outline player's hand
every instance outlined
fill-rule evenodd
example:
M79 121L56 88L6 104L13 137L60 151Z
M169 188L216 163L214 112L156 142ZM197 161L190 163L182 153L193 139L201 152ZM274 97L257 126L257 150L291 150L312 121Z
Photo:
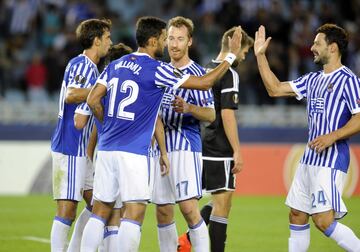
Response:
M160 162L160 166L161 176L163 176L168 175L170 167L170 164L167 154L163 154L165 155L161 155L159 162Z
M228 37L228 43L231 54L232 53L236 55L238 55L241 49L242 31L241 26L238 26L235 30L232 37Z
M235 153L234 151L233 157L234 161L234 165L232 169L232 173L235 174L240 172L243 168L243 161L242 156L240 152L241 151L236 151Z
M258 30L255 34L254 49L255 56L264 55L269 44L271 39L271 37L268 37L266 40L266 34L265 27L262 25L261 25Z
M314 150L318 153L320 153L330 146L334 144L336 140L336 138L334 134L333 133L329 133L329 134L319 136L310 142L308 144L310 148Z
M180 113L188 113L190 108L190 105L187 103L186 103L184 99L179 96L175 96L175 98L172 102L172 105L175 112Z

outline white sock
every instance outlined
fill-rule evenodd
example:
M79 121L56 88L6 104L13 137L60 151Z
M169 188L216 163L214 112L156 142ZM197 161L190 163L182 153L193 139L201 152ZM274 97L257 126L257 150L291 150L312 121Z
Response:
M189 227L189 234L192 246L195 252L206 252L210 251L209 238L208 230L205 223L203 219L201 219L199 223L193 226Z
M178 236L175 222L170 223L172 224L164 224L162 225L158 224L158 238L160 250L160 252L162 252L177 251L178 240Z
M72 222L72 220L66 219L56 216L55 216L52 227L51 232L51 251L54 252L64 252L67 246L67 241L68 235Z
M83 252L96 252L98 247L103 239L104 229L104 228L106 221L100 217L94 214L92 214L86 225L84 229L83 234L81 241L81 247L80 251Z
M80 248L81 240L84 228L89 219L91 215L91 211L86 207L85 207L77 219L75 224L74 229L72 234L67 252L76 252L80 251Z
M106 226L104 230L104 236L103 245L104 243L103 250L106 252L114 251L118 251L119 249L118 233L119 227L117 226Z
M290 231L290 237L288 241L289 251L290 252L305 252L308 250L310 243L310 224L301 225L291 224L289 225Z
M121 222L118 234L119 244L120 250L118 251L131 252L136 252L138 251L141 235L141 224L133 220L127 219L122 219Z
M334 221L325 231L324 234L329 237L336 241L338 245L344 249L349 252L359 252L360 250L360 241L359 239L350 228L338 222Z

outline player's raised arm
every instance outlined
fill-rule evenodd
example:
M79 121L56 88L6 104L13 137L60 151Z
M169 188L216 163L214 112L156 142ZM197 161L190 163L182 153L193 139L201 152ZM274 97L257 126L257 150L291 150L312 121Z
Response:
M101 102L101 98L106 95L107 90L106 86L102 85L103 84L96 83L94 87L91 90L86 100L90 108L97 119L101 122L103 122L103 106Z
M262 24L258 30L255 34L254 51L257 61L259 72L263 81L269 96L274 97L295 96L295 94L289 83L290 82L280 82L270 68L270 67L265 54L271 39L271 37L266 38L265 28Z
M235 60L236 56L239 52L241 48L241 41L242 37L241 28L239 25L236 29L233 35L229 40L229 45L230 51L221 64L214 69L208 73L202 76L195 76L191 75L181 86L181 88L185 88L203 90L208 90L214 85L215 81L223 76Z

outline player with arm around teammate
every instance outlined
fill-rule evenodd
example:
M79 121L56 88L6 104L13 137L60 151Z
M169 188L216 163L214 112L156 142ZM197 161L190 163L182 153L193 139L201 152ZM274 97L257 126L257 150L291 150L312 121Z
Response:
M233 193L235 189L235 182L236 174L242 170L243 166L243 161L240 149L240 143L238 133L238 125L235 113L238 108L239 96L239 76L236 70L237 65L244 60L249 50L253 45L254 40L243 29L242 34L241 49L232 67L227 71L223 77L216 82L212 89L214 97L216 116L215 121L203 128L202 134L203 172L202 177L203 187L207 192L211 193L211 201L201 209L201 215L209 228L211 251L216 252L220 252L225 250L225 244L227 236L227 226L228 218L231 208L231 202ZM207 65L207 69L212 69L221 64L229 50L227 42L227 37L232 36L236 28L234 27L224 32L221 42L221 50L216 59ZM179 237L179 252L191 251L193 244L188 238L189 234L187 233Z
M57 209L51 231L51 251L65 251L67 244L67 237L72 223L75 218L77 205L80 200L84 197L87 203L87 207L91 208L91 187L87 187L88 183L87 178L92 179L92 171L88 169L88 165L89 161L86 155L86 148L88 143L88 139L92 126L92 122L89 122L81 131L75 128L73 119L75 110L78 103L85 101L90 90L90 86L98 76L97 64L101 58L106 55L111 44L110 34L111 22L107 20L89 19L80 23L76 30L76 34L77 38L84 50L83 53L70 60L65 71L60 94L58 120L56 128L51 140L51 145L53 164L53 196L57 203Z
M158 235L160 250L164 252L177 250L177 238L176 226L174 220L174 204L177 203L191 231L190 236L193 242L195 251L208 251L209 245L208 231L204 222L201 217L198 205L198 199L202 197L201 182L201 175L202 171L201 154L200 120L211 122L215 119L215 113L211 91L205 91L186 89L181 88L174 90L170 88L166 88L163 100L161 106L161 115L165 128L165 137L167 150L171 168L168 176L160 176L159 169L155 169L155 182L152 197L152 202L156 204L156 213L158 225ZM169 55L171 59L171 65L181 71L182 73L200 76L205 74L205 70L190 59L188 54L189 48L192 44L193 22L189 19L179 16L168 20L167 37L167 43ZM179 114L170 102L176 97L182 100L186 105Z
M121 201L114 208L105 228L104 233L104 240L102 244L99 248L99 251L115 251L118 244L116 240L118 228L121 216ZM76 221L68 249L68 251L80 251L81 238L84 227L91 214L91 208L85 208ZM78 105L75 111L74 120L75 127L80 130L86 126L89 120L94 120L91 112L85 101L84 103ZM101 123L95 119L89 140L87 150L87 154L89 158L89 170L94 171L93 165L95 152L95 148L97 143L97 136L101 131ZM117 45L112 45L103 61L103 66L107 65L112 61L119 58L124 55L132 52L132 49L123 43L118 43ZM89 188L93 188L92 179L86 180L92 183L86 186ZM93 172L92 172L87 175L93 177ZM99 66L99 69L103 69L104 67Z
M142 17L137 21L136 38L139 47L137 52L127 55L116 61L110 63L98 79L97 83L90 93L87 101L94 114L103 124L98 146L98 157L96 161L97 170L94 180L94 201L93 214L85 227L81 245L81 251L95 251L101 239L103 227L116 199L120 197L125 206L125 212L118 232L121 251L137 251L140 240L140 230L143 220L147 203L150 198L150 191L148 185L148 172L147 155L160 105L165 87L171 87L175 89L181 86L186 88L209 89L215 80L226 71L235 58L235 54L240 48L241 30L240 26L229 41L231 52L224 63L206 75L201 77L186 75L180 76L174 73L174 68L155 59L162 56L166 40L166 22L154 17ZM161 150L161 158L166 162L167 157L166 150ZM106 94L104 106L99 102Z
M265 26L260 26L255 36L254 50L257 60L259 71L265 86L270 96L274 97L293 96L300 100L304 98L307 100L307 110L309 126L309 136L306 148L297 170L285 203L290 207L289 219L290 225L289 251L307 251L310 244L310 228L308 221L310 216L318 229L328 237L336 241L339 246L348 251L360 251L360 241L350 228L336 221L344 216L348 212L341 197L349 164L349 153L348 138L360 131L360 82L357 76L348 68L342 64L342 56L346 52L348 41L348 35L344 29L334 24L325 24L318 28L311 50L314 55L314 62L322 66L322 70L317 72L311 72L293 81L285 82L280 82L270 68L265 53L271 38L265 38Z

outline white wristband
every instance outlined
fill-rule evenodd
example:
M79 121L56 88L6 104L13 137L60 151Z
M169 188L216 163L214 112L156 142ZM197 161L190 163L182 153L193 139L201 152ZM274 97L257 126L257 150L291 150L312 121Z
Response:
M228 53L224 59L226 61L231 65L232 65L236 58L236 55L232 53Z

